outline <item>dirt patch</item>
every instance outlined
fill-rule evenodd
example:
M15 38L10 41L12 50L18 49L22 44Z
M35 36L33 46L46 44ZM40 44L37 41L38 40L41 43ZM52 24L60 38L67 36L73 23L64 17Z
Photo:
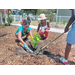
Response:
M59 62L59 58L62 57L64 57L65 50L66 44L66 37L67 35L65 34L55 41L50 45L49 45L39 53L39 55L28 53L22 46L24 45L20 46L18 45L19 41L15 41L17 40L15 36L15 33L18 27L19 26L5 26L4 28L0 26L0 35L10 32L12 33L7 35L6 35L2 37L0 37L0 65L63 65L63 64ZM40 48L42 47L51 41L55 38L60 35L60 33L50 32L48 38L48 40L42 40L38 43L38 47ZM75 64L75 45L73 46L72 47L69 57L69 62L72 66L73 65ZM34 29L31 30L34 36L35 33L37 31ZM31 40L30 37L29 39ZM28 44L27 41L26 43Z

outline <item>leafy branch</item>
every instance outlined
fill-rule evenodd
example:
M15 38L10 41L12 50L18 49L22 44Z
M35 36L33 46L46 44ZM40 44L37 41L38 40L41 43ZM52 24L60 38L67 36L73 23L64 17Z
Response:
M33 44L31 45L34 47L36 47L38 42L39 40L40 42L40 38L41 38L39 34L35 34L33 39L30 35L30 39L31 38Z

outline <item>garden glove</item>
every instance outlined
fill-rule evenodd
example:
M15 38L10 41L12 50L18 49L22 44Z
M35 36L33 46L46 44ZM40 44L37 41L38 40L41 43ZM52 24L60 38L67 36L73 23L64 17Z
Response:
M24 43L25 50L26 49L28 49L28 47L26 43Z
M26 43L24 43L24 46L27 51L27 49L32 53L34 52L30 49L28 47Z

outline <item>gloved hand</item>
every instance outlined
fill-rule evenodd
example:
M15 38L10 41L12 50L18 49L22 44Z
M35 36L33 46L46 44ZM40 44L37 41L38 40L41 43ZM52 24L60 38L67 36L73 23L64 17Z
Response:
M24 43L25 50L26 49L28 49L28 47L26 43Z
M26 43L24 43L25 50L26 49L27 49L32 53L34 52L30 49L28 47Z

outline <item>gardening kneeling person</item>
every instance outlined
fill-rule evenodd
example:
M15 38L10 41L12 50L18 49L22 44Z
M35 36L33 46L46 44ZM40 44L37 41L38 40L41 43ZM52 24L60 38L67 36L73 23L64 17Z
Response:
M28 48L27 44L22 40L22 36L25 36L25 34L27 39L29 37L27 36L32 36L33 38L32 34L31 29L29 26L29 21L27 20L23 20L22 22L22 26L19 27L15 33L16 36L22 44L24 44L25 49L27 49L32 53L34 52L32 50Z
M49 21L46 21L47 17L45 17L45 14L40 14L40 17L37 19L41 21L38 25L37 33L39 31L39 34L43 40L44 36L46 40L47 38L48 40L49 29L50 31L50 25ZM44 35L45 33L45 37ZM40 28L41 26L41 29ZM40 29L40 30L39 30L39 29Z

